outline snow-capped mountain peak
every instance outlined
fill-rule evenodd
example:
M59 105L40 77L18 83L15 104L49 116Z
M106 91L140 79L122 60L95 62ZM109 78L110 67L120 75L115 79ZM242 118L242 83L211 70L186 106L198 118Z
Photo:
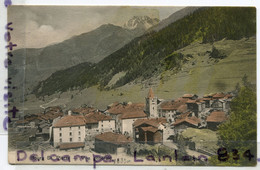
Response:
M129 30L138 29L142 29L146 30L151 27L158 24L159 23L159 19L157 18L151 18L147 16L135 16L132 18L124 24L124 28L131 29Z

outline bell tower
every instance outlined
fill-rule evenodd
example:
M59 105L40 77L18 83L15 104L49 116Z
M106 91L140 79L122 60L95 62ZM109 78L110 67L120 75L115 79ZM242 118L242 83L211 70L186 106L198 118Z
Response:
M148 116L152 118L156 118L158 117L157 102L158 99L154 95L152 88L150 88L147 96L145 99L146 101L146 113L148 113Z

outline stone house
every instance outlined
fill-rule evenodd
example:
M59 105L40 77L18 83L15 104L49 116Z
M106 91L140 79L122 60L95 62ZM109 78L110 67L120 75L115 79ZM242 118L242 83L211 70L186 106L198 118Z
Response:
M93 135L99 134L103 132L114 132L115 130L115 120L110 116L103 114L99 112L93 112L86 115L85 116L86 122L85 120L86 126L86 131L87 139L91 139ZM91 138L88 138L89 137Z
M207 126L209 129L216 130L218 125L222 123L228 119L226 113L222 111L212 111L210 115L206 118Z
M133 103L130 102L126 103L115 103L111 105L110 105L109 109L105 112L106 114L111 116L113 120L114 118L116 122L115 128L116 130L116 132L132 136L133 132L132 131L132 125L135 120L148 117L146 116L148 115L144 112L145 106L143 103Z
M176 121L172 124L174 127L176 132L179 133L183 131L185 129L189 127L197 128L198 127L200 123L200 119L199 119L195 116L194 112L187 112L183 114L178 116L176 119Z
M124 153L126 152L126 148L128 144L132 142L132 138L124 135L111 132L105 132L107 133L100 134L96 136L95 137L95 144L94 142L95 150L96 152L105 153L115 154Z
M167 122L165 118L150 118L146 119L140 119L135 121L133 125L134 137L136 142L151 144L163 143L164 138L163 135L164 135L165 123Z
M196 117L199 117L199 113L203 111L206 107L205 101L202 99L197 99L195 100L189 100L186 102L187 106L187 110L194 112Z
M168 120L166 121L170 123L174 122L176 117L181 114L186 112L188 108L186 102L190 99L188 98L184 98L182 97L175 100L166 100L161 102L158 107L159 117L164 117Z

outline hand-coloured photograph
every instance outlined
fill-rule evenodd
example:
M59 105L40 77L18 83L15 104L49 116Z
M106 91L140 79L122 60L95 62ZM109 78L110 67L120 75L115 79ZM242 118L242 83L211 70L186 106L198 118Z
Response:
M256 7L200 7L148 6L28 6L10 5L8 9L8 19L5 37L8 42L6 46L8 50L8 97L9 116L8 125L8 159L10 164L87 164L95 167L101 165L126 165L209 166L255 166L257 161L256 76Z

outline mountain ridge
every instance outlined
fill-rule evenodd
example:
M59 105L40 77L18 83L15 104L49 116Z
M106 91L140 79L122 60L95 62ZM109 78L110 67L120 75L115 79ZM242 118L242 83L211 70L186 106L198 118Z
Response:
M45 79L55 72L59 70L65 69L76 65L82 63L86 62L90 62L94 63L98 62L110 54L116 51L122 47L136 37L142 35L145 30L138 29L138 30L133 29L133 30L126 29L112 24L104 24L96 29L89 32L83 33L72 37L59 43L52 44L43 48L30 48L18 49L13 52L13 56L17 56L10 67L8 73L18 87L23 86L27 92L31 91L33 86L35 86L35 82L38 82ZM24 78L25 84L23 81Z
M122 48L105 58L97 64L93 65L89 70L82 71L78 76L79 78L76 82L71 82L53 87L52 82L50 78L40 83L33 91L36 95L47 95L51 94L55 91L63 92L73 87L85 88L98 85L101 90L107 90L117 88L141 78L141 79L145 80L162 73L163 71L171 70L176 73L180 72L184 63L189 60L190 56L174 52L176 51L192 43L192 42L201 41L201 43L208 43L218 41L224 38L235 40L238 40L244 37L249 37L255 35L256 28L255 25L255 8L231 8L215 7L213 8L205 8L202 10L197 11L169 25L163 29L157 32L150 32L140 37L136 38ZM106 87L117 73L124 73L122 77L111 87ZM56 79L55 77L62 77L63 73L59 72L52 75L52 79L56 82L62 80L61 78Z

